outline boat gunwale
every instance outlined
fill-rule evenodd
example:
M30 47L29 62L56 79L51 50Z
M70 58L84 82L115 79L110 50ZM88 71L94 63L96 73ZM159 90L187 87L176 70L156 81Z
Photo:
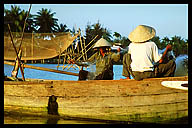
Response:
M27 81L4 81L4 84L19 83L31 82L32 84L32 82L36 83L40 83L53 82L76 82L80 83L89 82L124 82L133 81L137 82L135 81L139 82L152 81L160 80L158 81L166 81L168 80L173 81L182 79L186 79L187 82L188 80L188 76L183 76L179 77L168 77L152 78L147 78L139 81L132 79L116 80L88 80L80 81L76 80L78 81L70 80L59 80L43 79L39 79L29 78L25 80Z

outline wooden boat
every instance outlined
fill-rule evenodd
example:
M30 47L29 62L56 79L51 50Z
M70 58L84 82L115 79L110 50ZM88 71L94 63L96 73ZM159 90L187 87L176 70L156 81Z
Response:
M37 80L15 81L4 81L4 112L5 116L11 112L18 114L37 116L46 116L44 117L55 116L49 114L47 109L49 96L53 95L57 97L58 109L59 117L67 117L83 119L90 120L95 120L114 121L126 123L132 122L149 123L165 123L169 121L184 117L188 117L188 91L184 90L177 89L165 87L161 85L161 82L166 81L188 81L188 76L184 77L173 77L155 78L145 79L141 81L131 80L100 80L78 81L52 80Z

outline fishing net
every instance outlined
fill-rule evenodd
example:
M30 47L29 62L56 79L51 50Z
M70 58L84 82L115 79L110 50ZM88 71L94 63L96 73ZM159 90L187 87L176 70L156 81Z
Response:
M36 60L53 58L57 56L61 53L65 51L73 42L77 37L79 35L76 35L72 37L70 33L24 33L24 36L20 50L21 48L22 52L22 55L21 60ZM16 53L13 46L11 42L11 39L9 33L4 32L4 60L15 60L16 56ZM13 37L13 41L17 50L18 50L21 42L21 39L22 33L14 32L12 33Z

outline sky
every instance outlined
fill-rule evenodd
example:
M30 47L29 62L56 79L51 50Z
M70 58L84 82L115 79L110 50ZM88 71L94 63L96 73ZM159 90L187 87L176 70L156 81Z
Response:
M61 23L66 24L68 28L72 30L73 28L80 29L85 33L85 29L88 24L92 25L98 22L103 26L101 27L107 28L113 35L115 31L123 36L128 37L129 33L135 28L139 25L147 25L153 27L156 31L156 35L160 37L160 39L166 37L170 38L175 36L179 36L183 39L188 39L188 4L33 4L30 13L33 14L37 14L37 12L43 8L51 9L51 12L55 12L54 18L57 18L59 24ZM14 4L18 6L23 10L28 11L30 4ZM4 4L4 9L10 9L12 4Z

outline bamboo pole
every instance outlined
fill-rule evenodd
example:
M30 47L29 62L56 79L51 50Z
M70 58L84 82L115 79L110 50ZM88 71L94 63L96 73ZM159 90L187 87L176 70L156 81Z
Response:
M83 34L83 37L84 49L86 53L86 47L85 49L86 45L85 44L84 33ZM87 61L87 53L85 56L85 58Z
M24 36L24 32L26 24L26 22L30 12L32 4L30 4L29 10L25 19L23 29L21 38L21 42L18 50L19 51L21 47Z
M85 48L82 50L84 50L96 39L98 35L97 35L88 43L90 44L87 44Z
M80 37L80 41L81 45L82 54L84 54L83 50L84 52L83 47L83 46L81 38L81 31L79 27L80 36L78 37ZM83 56L83 60L85 61L85 56Z
M13 70L12 71L11 76L15 77L16 78L18 74L19 64L19 60L17 60L17 56L16 58ZM18 57L21 58L22 53L21 49L18 54Z
M94 45L92 45L84 54L88 52ZM87 46L95 39L97 39L95 38L99 35L96 35L95 37ZM78 61L83 55L83 54L76 60Z
M22 67L21 68L20 58L18 57L18 53L13 41L12 33L11 32L10 25L8 24L9 33L11 38L11 41L15 51L18 62L19 67L21 72L23 81L25 81L24 73ZM15 65L15 63L12 64Z
M31 46L32 52L31 50L32 54L32 58L34 54L34 46L33 35L33 31L32 33L32 48ZM31 61L33 65L33 60L31 60Z
M27 54L27 48L25 46L24 50L25 48L24 52L25 50L24 55L26 58ZM24 63L27 63L27 60L24 60Z
M59 60L58 61L57 71L59 67L59 64L60 64L60 55L61 55L61 48L59 48ZM59 46L60 47L60 46Z
M66 56L66 55L62 57L64 57L63 60L63 68L62 68L64 71L64 67L66 60Z
M58 73L63 74L71 75L75 76L79 76L79 74L77 73L68 72L64 71L57 70L46 68L33 66L31 65L26 65L26 64L22 66L25 68L29 68L33 69L46 71ZM13 62L5 61L4 60L4 64L13 65L15 64Z

